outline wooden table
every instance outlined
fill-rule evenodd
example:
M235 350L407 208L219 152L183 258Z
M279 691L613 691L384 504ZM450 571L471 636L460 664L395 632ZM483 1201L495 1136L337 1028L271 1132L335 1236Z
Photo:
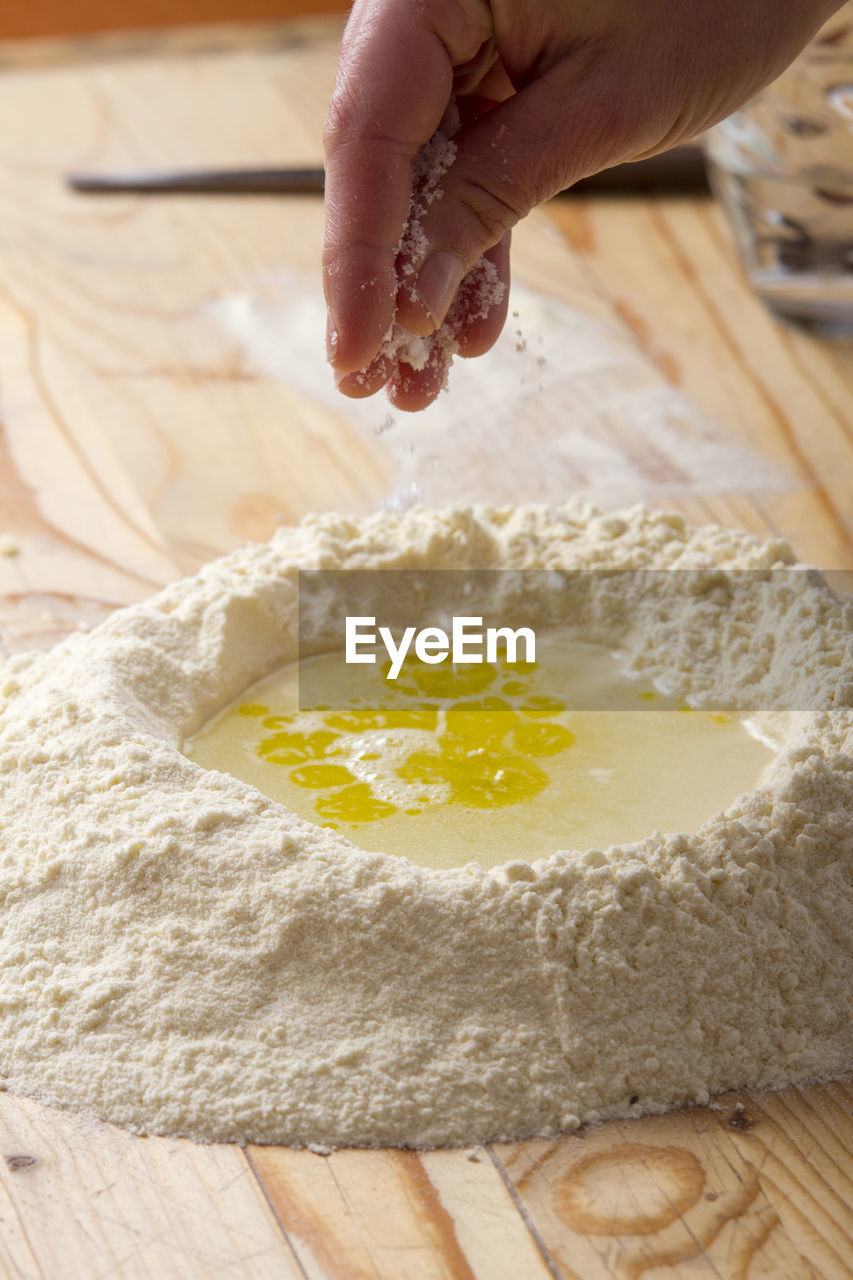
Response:
M555 499L573 490L676 507L689 516L790 538L802 557L828 569L853 569L853 347L814 340L774 325L747 290L719 213L694 199L562 200L518 230L515 268L523 288L503 354L501 403L488 405L488 378L458 373L437 417L403 420L377 401L354 412L331 396L319 357L317 260L322 212L317 198L84 200L63 190L62 173L84 166L314 162L334 63L337 23L314 21L277 28L213 30L82 44L0 45L0 644L5 652L47 646L224 551L314 509L369 510L389 500L479 496ZM339 1151L328 1157L276 1148L200 1147L184 1140L145 1139L7 1096L0 1103L0 1268L10 1277L295 1277L388 1280L697 1277L799 1279L853 1275L853 1091L845 1081L773 1094L725 1096L709 1107L600 1127L560 1140L431 1153Z

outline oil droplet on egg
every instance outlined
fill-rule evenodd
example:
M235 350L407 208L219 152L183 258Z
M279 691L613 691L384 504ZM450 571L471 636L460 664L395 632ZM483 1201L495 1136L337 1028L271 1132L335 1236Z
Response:
M438 869L476 862L483 866L642 839L654 830L691 832L756 784L775 753L738 715L694 709L625 673L624 659L604 646L577 642L554 632L537 636L537 662L429 666L407 659L396 682L378 679L375 666L345 666L338 653L303 659L302 676L311 664L311 687L324 693L311 707L299 708L299 669L293 663L254 685L185 744L184 753L201 766L234 774L305 819L337 830L363 848L395 854Z

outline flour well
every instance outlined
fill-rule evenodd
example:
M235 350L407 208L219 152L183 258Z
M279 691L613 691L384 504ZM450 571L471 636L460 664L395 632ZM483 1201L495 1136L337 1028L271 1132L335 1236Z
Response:
M739 716L691 707L623 671L624 659L603 646L579 642L558 630L538 635L535 664L505 662L443 669L412 662L393 685L377 682L371 667L345 665L336 654L319 654L263 679L185 745L185 753L198 764L231 773L310 821L336 829L363 848L403 856L426 867L450 868L474 861L483 867L498 867L524 846L532 859L568 848L580 849L639 839L656 829L692 832L745 791L754 789L775 754ZM299 669L315 691L314 706L299 708Z
M0 1066L7 1088L144 1131L187 1134L199 1139L345 1145L461 1143L569 1129L586 1120L658 1111L735 1086L767 1086L839 1074L853 1066L853 715L852 610L813 572L793 570L790 548L636 509L609 516L578 503L558 510L463 508L351 519L326 515L278 532L270 545L244 548L50 652L14 658L0 675ZM501 868L432 871L362 849L296 816L237 779L202 769L180 753L185 740L252 683L295 657L298 568L431 567L633 568L635 588L608 589L606 575L587 575L566 595L529 601L543 619L568 606L580 639L615 644L642 678L667 683L675 696L759 705L767 719L789 727L766 780L692 834L660 834L605 849L563 851L538 861L524 846Z

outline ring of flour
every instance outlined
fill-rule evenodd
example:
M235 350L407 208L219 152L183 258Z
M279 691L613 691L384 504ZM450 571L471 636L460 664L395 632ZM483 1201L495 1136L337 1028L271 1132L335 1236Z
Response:
M764 1086L838 1074L853 1065L853 875L853 610L810 571L769 574L795 562L788 546L716 528L689 529L679 517L637 509L609 516L577 503L559 510L466 508L360 518L318 517L223 559L46 654L17 656L0 673L0 1069L7 1088L147 1132L320 1146L465 1143L573 1128L585 1120L663 1110L735 1086ZM243 689L295 655L298 568L622 568L655 572L633 597L607 589L607 575L589 575L583 623L625 647L637 669L697 697L759 689L767 707L801 689L804 705L766 783L690 835L654 835L630 846L536 857L527 849L498 870L433 871L364 850L293 815L237 779L200 769L180 753L183 740ZM754 570L771 584L759 614L734 584L740 570ZM689 617L671 607L675 590L692 595Z

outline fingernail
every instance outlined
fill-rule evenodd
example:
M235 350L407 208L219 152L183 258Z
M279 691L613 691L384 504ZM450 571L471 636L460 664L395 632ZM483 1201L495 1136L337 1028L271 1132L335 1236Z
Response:
M459 260L455 255L440 251L430 256L420 271L417 282L417 292L422 302L436 325L439 326L444 320L463 278L464 273Z
M326 332L326 350L328 362L334 363L337 354L338 344L338 334L332 314L329 310L327 313Z

